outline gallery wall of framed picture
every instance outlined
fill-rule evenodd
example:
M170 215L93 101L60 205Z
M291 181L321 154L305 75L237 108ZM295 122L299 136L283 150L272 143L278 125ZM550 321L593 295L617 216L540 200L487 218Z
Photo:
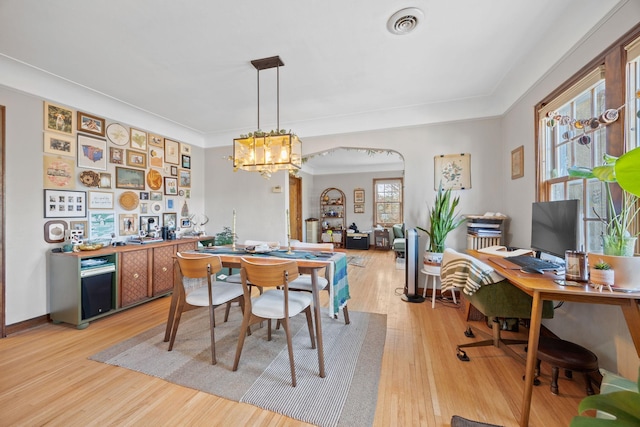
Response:
M49 243L63 243L66 229L83 231L85 240L112 238L114 235L124 239L151 232L163 226L189 231L191 224L190 218L180 216L174 207L185 204L191 193L192 145L135 126L110 120L95 112L90 112L49 101L43 101L43 218L48 220L44 226L44 240Z

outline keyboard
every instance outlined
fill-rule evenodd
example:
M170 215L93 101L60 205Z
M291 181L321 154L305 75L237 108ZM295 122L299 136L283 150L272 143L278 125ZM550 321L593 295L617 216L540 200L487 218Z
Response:
M562 268L560 265L544 260L527 255L522 255L520 256L516 256L508 257L504 258L509 261L522 267L527 267L539 270L554 270Z

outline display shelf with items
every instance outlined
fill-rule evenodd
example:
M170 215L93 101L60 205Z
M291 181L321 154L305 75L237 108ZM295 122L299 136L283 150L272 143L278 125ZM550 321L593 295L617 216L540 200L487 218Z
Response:
M507 216L492 214L487 214L483 215L465 215L467 222L467 248L474 250L485 248L491 246L503 245L504 227L504 222Z
M346 224L345 211L345 196L343 192L336 188L328 188L322 192L320 199L320 211L321 221L320 242L325 243L333 243L335 247L345 247Z
M384 250L390 250L390 244L389 229L376 229L374 232L375 249Z

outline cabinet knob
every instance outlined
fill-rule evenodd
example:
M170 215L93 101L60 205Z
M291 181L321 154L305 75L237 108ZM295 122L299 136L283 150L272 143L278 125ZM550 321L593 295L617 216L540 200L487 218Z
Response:
M134 279L136 279L140 276L138 275L140 274L136 273L133 275Z
M167 267L163 267L162 270L164 272L166 272L168 270Z

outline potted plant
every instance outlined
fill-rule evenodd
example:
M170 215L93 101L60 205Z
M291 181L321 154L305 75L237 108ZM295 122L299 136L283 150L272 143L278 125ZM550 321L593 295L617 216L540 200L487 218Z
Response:
M633 234L629 231L640 211L637 205L637 200L640 193L640 151L640 146L626 153L619 158L604 154L604 164L591 169L578 167L569 168L569 176L589 179L596 178L605 184L609 212L611 212L611 218L607 220L596 213L605 225L605 230L603 236L603 251L605 255L624 256L633 256L636 241L638 233ZM610 187L612 183L618 183L622 189L622 207L617 215Z
M429 215L429 229L423 228L418 226L416 228L426 233L429 238L428 250L425 251L424 263L439 265L442 259L442 254L445 248L445 242L448 234L463 223L465 219L460 217L455 211L459 203L459 196L452 197L450 188L445 191L440 181L434 204L430 210Z
M610 264L606 262L601 259L591 267L590 272L590 282L595 285L611 287L614 283L614 270L612 269Z

